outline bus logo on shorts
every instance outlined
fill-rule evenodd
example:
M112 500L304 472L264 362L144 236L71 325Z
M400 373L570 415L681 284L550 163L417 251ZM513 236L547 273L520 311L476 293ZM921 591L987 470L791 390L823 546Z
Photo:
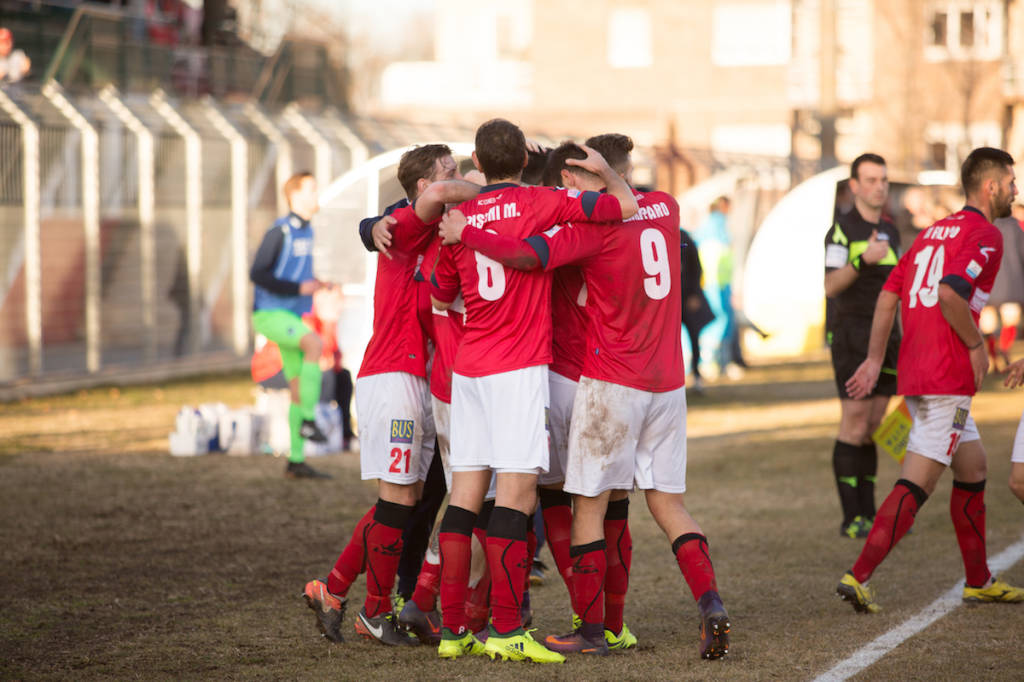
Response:
M952 428L959 430L963 430L965 427L969 412L963 408L957 408L955 413Z
M398 420L396 419L391 421L391 435L390 439L391 443L411 444L413 442L414 424L414 420Z

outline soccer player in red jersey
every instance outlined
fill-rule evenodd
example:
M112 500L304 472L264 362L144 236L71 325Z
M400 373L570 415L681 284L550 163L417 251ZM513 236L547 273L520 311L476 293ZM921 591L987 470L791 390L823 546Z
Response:
M316 613L318 626L329 640L342 642L340 629L348 588L363 569L367 574L367 598L355 624L359 633L390 645L406 645L414 641L396 628L390 599L402 546L402 535L430 463L422 457L424 433L431 430L426 374L427 348L423 330L417 316L416 284L413 275L425 248L435 234L435 224L447 202L459 202L477 194L478 186L456 180L457 167L449 149L443 145L426 145L404 153L398 167L398 177L413 204L392 212L390 257L378 257L374 302L374 332L366 350L355 387L360 420L362 479L378 479L379 499L357 524L351 539L326 580L311 580L304 589L307 603Z
M686 453L684 369L679 331L681 324L680 260L673 256L679 249L678 204L664 192L637 193L638 215L614 225L558 227L526 240L525 247L467 227L461 233L463 244L514 266L554 268L569 262L580 263L587 289L586 355L572 413L565 490L574 494L575 508L572 527L573 595L583 623L571 635L547 637L548 648L598 654L608 653L604 616L604 592L608 567L606 535L609 499L624 497L634 485L644 490L650 511L671 542L681 569L701 612L701 657L715 659L728 653L729 620L719 596L705 536L684 505ZM570 168L580 189L600 189L603 180ZM459 216L452 212L441 225L444 237Z
M561 662L565 658L546 649L523 630L520 615L522 589L526 581L528 516L535 509L537 474L548 469L547 409L548 405L547 365L551 359L551 285L549 274L512 271L474 251L457 245L443 249L434 273L432 294L437 308L445 309L461 290L467 309L465 333L457 354L452 383L451 452L453 483L449 506L442 521L440 539L442 562L441 597L444 629L438 655L452 658L471 653L542 662ZM604 177L610 190L606 195L521 186L519 182L527 157L525 138L517 126L497 118L482 125L477 131L473 159L489 183L476 198L458 207L471 223L519 240L566 221L612 221L633 215L637 205L627 185L596 153L576 162ZM469 568L470 536L493 471L497 472L497 498L487 531L487 553L492 583L492 622L484 648L466 628L465 593Z
M1008 215L1016 190L1012 156L999 149L979 148L972 151L961 167L961 179L966 197L966 207L924 230L892 271L879 296L873 318L868 356L847 383L848 392L855 400L869 394L877 382L886 343L899 305L904 336L898 359L898 392L905 397L915 416L899 480L882 505L858 559L840 581L836 592L859 612L878 612L880 608L867 582L876 568L911 526L918 510L932 493L944 469L952 467L954 478L950 510L965 568L964 602L1024 602L1024 589L1013 587L992 576L987 565L984 494L987 458L970 411L972 397L987 372L989 360L977 322L999 268L1003 246L1001 233L990 221Z

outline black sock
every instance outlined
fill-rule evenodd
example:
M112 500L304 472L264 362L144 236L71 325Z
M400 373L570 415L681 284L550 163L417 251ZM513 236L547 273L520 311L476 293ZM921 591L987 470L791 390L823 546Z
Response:
M843 524L849 524L860 512L860 502L857 488L858 484L858 467L860 455L860 447L836 440L833 455L833 466L838 492L843 514Z
M872 519L876 516L875 495L875 488L878 460L877 451L874 442L861 446L858 461L857 486L860 514L866 518Z

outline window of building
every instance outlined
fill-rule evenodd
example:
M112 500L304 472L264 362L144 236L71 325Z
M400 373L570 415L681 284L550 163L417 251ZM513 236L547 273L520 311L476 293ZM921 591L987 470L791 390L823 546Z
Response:
M1003 39L1003 14L1000 1L995 0L936 0L929 5L929 12L925 56L931 61L962 60L975 59L992 60L1001 58Z
M650 67L653 63L652 28L650 11L640 8L619 8L611 11L609 15L607 51L609 65L614 68L641 68Z
M789 64L792 52L792 36L793 16L790 2L780 0L770 4L742 2L727 3L721 2L715 4L712 25L712 63L717 66L776 66Z

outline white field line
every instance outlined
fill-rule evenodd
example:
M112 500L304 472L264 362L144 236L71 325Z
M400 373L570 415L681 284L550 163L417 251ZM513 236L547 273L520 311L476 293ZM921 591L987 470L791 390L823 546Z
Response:
M881 635L818 677L814 682L830 682L848 679L871 665L906 640L920 632L962 604L962 581L952 587L917 614L905 622ZM1024 556L1024 535L1017 542L1011 545L998 555L989 559L989 567L994 575L998 575L1013 565Z

